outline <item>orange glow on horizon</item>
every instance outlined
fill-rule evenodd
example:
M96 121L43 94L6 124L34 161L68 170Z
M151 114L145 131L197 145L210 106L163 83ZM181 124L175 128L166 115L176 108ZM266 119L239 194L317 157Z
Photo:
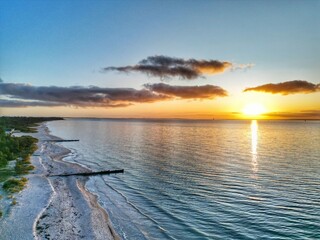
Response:
M319 111L320 107L317 101L315 101L314 96L305 95L296 97L292 96L287 96L292 104L285 101L283 96L266 96L262 94L252 93L248 94L231 95L227 97L210 100L174 100L150 103L139 103L126 107L111 108L95 107L74 107L70 106L52 107L38 107L16 108L0 108L0 115L7 116L40 116L74 117L103 118L160 118L201 119L213 119L217 120L222 119L232 119L236 120L247 119L320 119ZM305 101L303 106L298 100L302 101L301 98Z

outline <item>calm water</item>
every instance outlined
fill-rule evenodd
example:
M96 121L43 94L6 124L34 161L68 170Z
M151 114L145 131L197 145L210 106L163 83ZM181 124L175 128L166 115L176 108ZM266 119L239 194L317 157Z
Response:
M80 139L80 142L63 144L74 151L66 160L75 161L95 170L125 168L125 173L120 175L92 177L86 187L98 195L100 203L107 209L116 230L123 239L282 239L320 239L320 122L280 121L267 122L263 121L147 121L113 120L83 120L71 119L64 121L58 121L47 123L52 134L68 139Z

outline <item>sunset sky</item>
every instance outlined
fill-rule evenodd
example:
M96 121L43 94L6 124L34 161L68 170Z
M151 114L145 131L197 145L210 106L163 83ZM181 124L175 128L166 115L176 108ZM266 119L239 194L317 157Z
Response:
M246 118L283 119L320 119L320 0L300 1L184 1L180 0L150 1L91 1L1 0L0 8L0 115L84 117L165 118L241 119Z

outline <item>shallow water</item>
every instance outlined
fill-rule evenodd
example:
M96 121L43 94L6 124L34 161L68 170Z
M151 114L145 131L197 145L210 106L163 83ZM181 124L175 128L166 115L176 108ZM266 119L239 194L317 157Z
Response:
M320 121L166 121L69 119L64 121L49 122L48 126L52 134L67 139L80 139L80 142L63 143L73 151L65 160L78 162L94 170L125 168L125 174L92 177L87 185L88 189L98 195L101 205L106 208L116 230L123 239L293 239L316 239L320 237Z

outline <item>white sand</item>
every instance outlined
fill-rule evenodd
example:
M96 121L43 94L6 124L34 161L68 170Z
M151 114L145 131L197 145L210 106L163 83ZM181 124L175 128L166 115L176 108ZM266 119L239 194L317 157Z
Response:
M85 187L85 183L88 178L80 176L58 177L49 177L49 175L77 172L84 172L89 170L76 164L69 163L62 161L63 157L71 151L55 143L42 141L46 139L59 139L50 135L45 124L38 126L38 133L32 135L39 139L38 149L32 158L32 162L36 169L27 177L29 178L28 187L17 195L18 206L13 206L9 214L2 221L0 228L1 235L6 239L54 239L58 240L87 239L100 239L98 240L120 239L113 229L111 223L105 210L98 204L96 196L87 191Z

